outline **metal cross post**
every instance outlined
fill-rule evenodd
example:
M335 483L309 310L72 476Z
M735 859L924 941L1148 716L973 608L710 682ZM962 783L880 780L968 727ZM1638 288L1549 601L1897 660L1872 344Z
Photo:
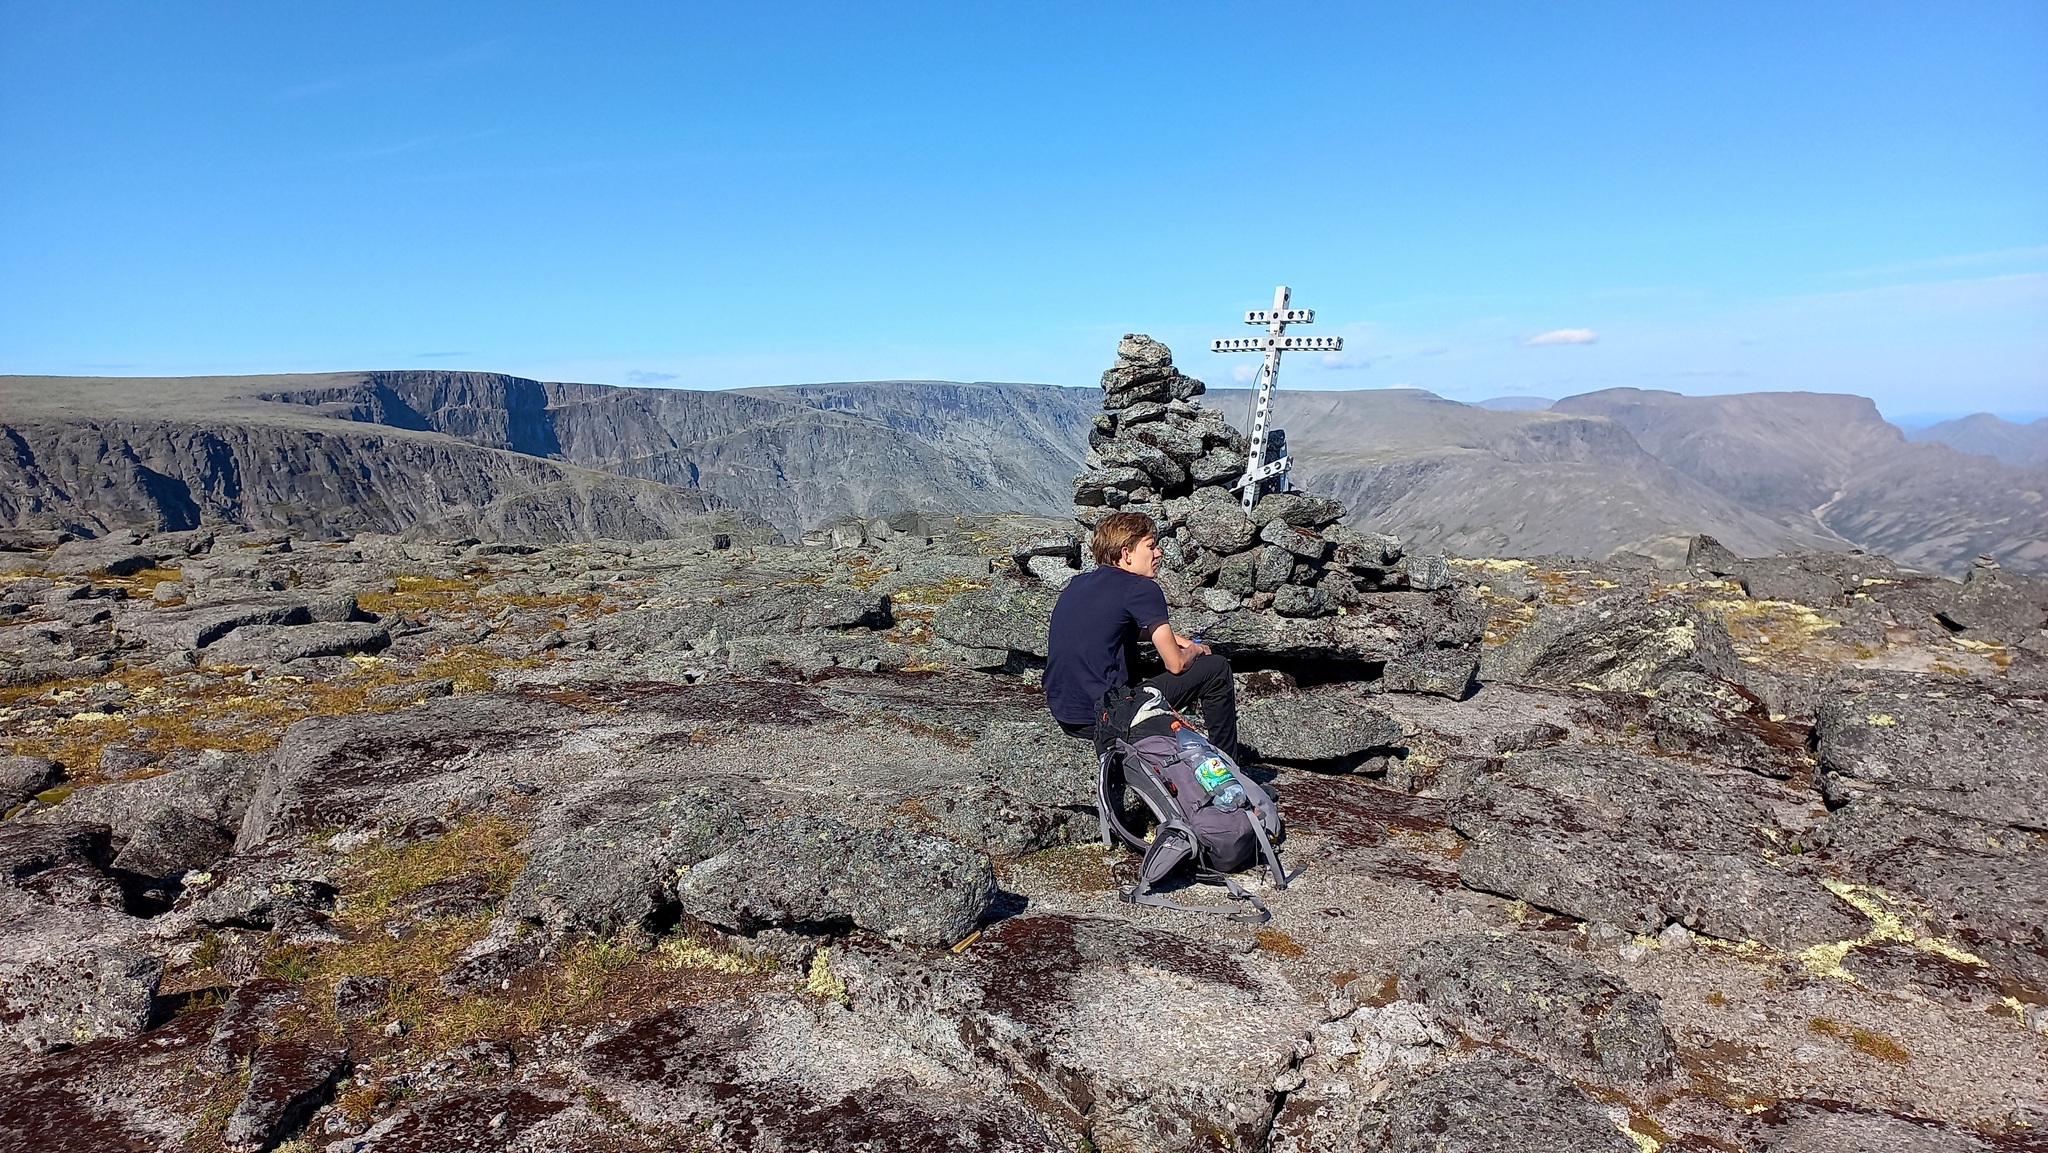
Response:
M1266 457L1271 401L1282 351L1342 351L1342 337L1285 336L1286 325L1314 323L1313 310L1289 308L1290 290L1285 286L1278 286L1271 310L1250 310L1244 315L1247 324L1268 326L1268 332L1260 337L1219 339L1212 342L1212 352L1263 351L1266 357L1259 373L1248 457L1244 476L1235 487L1243 489L1243 507L1249 512L1257 501L1263 482L1278 476L1280 491L1286 491L1286 473L1292 461L1286 454L1267 462Z

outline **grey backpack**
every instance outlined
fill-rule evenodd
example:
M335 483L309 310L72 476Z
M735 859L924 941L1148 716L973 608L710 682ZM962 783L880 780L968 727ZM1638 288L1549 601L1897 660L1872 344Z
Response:
M1265 904L1228 875L1255 866L1263 858L1276 890L1284 890L1292 878L1281 864L1276 846L1284 839L1284 828L1273 796L1195 732L1155 688L1114 689L1097 705L1098 811L1105 846L1122 842L1143 854L1136 885L1122 894L1125 901L1191 912L1221 914L1242 922L1261 923L1271 919ZM1232 900L1248 902L1256 912L1234 913L1223 907L1181 904L1153 890L1184 862L1192 865L1197 879L1224 884ZM1207 760L1212 782L1205 785L1195 760ZM1229 775L1217 780L1219 767Z

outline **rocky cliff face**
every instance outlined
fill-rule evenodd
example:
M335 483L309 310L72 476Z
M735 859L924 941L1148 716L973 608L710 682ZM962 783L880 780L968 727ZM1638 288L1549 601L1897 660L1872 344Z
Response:
M0 377L0 517L15 527L159 527L233 516L235 523L321 530L504 535L550 540L606 533L634 538L688 531L707 508L768 523L788 538L850 518L1011 511L1057 516L1069 508L1067 478L1082 470L1097 393L1050 386L907 381L812 385L716 392L545 383L485 372L377 372L164 380ZM1354 528L1397 534L1414 547L1468 555L1647 554L1676 565L1691 533L1706 532L1745 556L1808 548L1882 550L1914 566L1960 575L1980 553L2019 571L2048 571L2048 472L1905 440L1862 398L1797 393L1697 398L1619 389L1564 400L1552 411L1492 411L1409 390L1306 392L1281 389L1276 419L1291 435L1298 480L1349 505ZM1209 398L1230 422L1247 423L1247 393L1224 391Z
M516 540L688 537L746 530L703 493L631 479L512 452L481 448L448 438L354 430L340 423L328 429L231 422L188 423L119 419L70 423L10 422L0 435L0 521L96 536L123 526L175 530L228 524L330 537L370 531L447 538L480 535Z

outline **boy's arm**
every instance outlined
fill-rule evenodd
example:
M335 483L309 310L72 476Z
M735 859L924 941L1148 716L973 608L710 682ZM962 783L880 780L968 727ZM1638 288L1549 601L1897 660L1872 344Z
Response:
M1180 636L1172 630L1169 623L1160 623L1153 631L1150 638L1168 672L1179 675L1196 658L1211 651L1208 645Z

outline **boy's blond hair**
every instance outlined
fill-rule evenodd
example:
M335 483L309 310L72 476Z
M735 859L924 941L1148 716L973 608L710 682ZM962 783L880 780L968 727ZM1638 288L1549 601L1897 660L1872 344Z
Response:
M1147 538L1157 538L1157 523L1146 514L1130 512L1117 512L1105 515L1094 528L1090 540L1090 551L1099 566L1114 566L1126 549L1133 547Z

